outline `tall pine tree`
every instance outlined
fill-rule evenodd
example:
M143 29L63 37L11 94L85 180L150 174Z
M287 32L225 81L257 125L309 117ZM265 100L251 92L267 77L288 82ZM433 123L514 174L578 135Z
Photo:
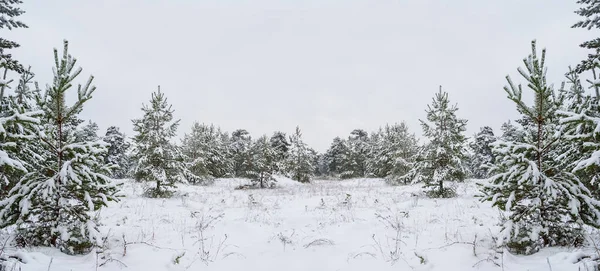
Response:
M443 92L440 85L440 90L434 97L431 105L428 105L427 114L427 122L421 120L424 135L429 139L429 143L422 148L418 156L418 159L412 172L414 182L424 182L426 191L430 197L451 197L455 195L455 191L451 188L443 186L445 181L462 181L466 178L467 170L465 158L466 154L465 145L466 139L463 134L466 129L467 120L458 118L456 114L458 107L450 104L447 92Z
M143 181L155 183L154 187L148 188L145 192L146 196L153 197L170 197L172 194L177 182L196 182L198 178L189 172L178 147L170 141L175 135L179 124L179 120L174 120L173 113L174 111L168 103L167 99L161 91L159 87L157 92L152 93L152 97L149 105L143 105L142 109L143 113L142 119L133 119L134 130L137 134L133 138L135 144L133 157L138 161L133 170L134 178L138 181Z
M85 103L91 99L95 88L92 84L93 76L83 85L78 85L76 101L71 105L66 105L65 98L73 83L82 70L75 67L76 61L68 52L68 44L65 40L62 58L54 49L55 61L54 80L47 90L39 105L44 110L43 122L44 126L39 138L42 143L38 151L36 169L25 174L17 185L10 190L8 197L0 202L0 228L16 224L18 235L17 241L22 245L33 246L49 246L56 247L67 253L78 254L87 252L101 241L97 222L92 213L107 205L109 201L116 201L117 188L110 179L108 167L104 164L103 157L106 152L106 145L100 142L77 141L74 132L73 121L81 111Z
M491 183L483 186L484 200L491 201L493 205L506 213L506 219L502 222L501 241L513 252L523 254L535 253L541 248L549 246L566 246L579 245L583 242L582 223L595 227L600 227L600 202L592 198L590 191L585 187L576 175L564 168L560 159L564 139L556 132L560 130L557 111L562 103L562 95L558 95L546 81L545 49L538 58L535 40L532 44L532 52L524 61L525 69L517 69L526 82L528 88L534 95L534 105L527 105L523 99L523 86L514 84L511 78L507 76L508 85L503 89L508 93L508 98L516 104L518 110L526 124L523 128L524 136L510 141L499 140L494 146L497 162L492 169L493 174L489 179Z

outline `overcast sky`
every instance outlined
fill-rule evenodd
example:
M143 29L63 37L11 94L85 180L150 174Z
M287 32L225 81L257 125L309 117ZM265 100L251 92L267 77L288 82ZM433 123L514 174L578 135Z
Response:
M20 18L31 27L1 34L22 44L13 54L25 64L31 65L42 86L51 81L52 48L61 48L63 39L69 40L72 53L83 67L82 84L93 73L98 88L92 100L86 105L82 118L96 120L103 132L110 125L118 126L129 135L133 135L131 119L141 117L141 103L146 103L159 84L173 106L176 118L181 118L180 135L187 133L193 122L215 123L228 131L244 127L255 137L278 130L290 133L299 125L308 144L320 151L325 151L335 136L347 136L355 127L371 131L387 123L405 121L417 135L422 134L418 119L425 119L425 109L440 84L449 93L451 101L459 104L458 116L468 119L468 134L472 136L481 126L490 125L497 131L502 122L516 118L517 114L502 88L507 74L518 77L516 70L530 51L530 41L537 38L539 45L548 48L548 74L558 87L568 66L575 64L587 54L577 45L598 33L569 27L577 20L575 0L430 1L426 0L343 0L278 1L244 0L185 1L121 0L100 1L58 0L53 1L25 0L23 7L27 13Z

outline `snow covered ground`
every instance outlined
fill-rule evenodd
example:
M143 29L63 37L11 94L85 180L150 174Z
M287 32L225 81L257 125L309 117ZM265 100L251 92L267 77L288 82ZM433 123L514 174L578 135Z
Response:
M566 248L546 249L532 256L517 256L497 253L493 248L499 213L487 203L480 203L474 196L477 192L476 186L472 181L456 186L460 197L451 199L429 199L422 196L420 186L389 187L383 181L374 179L361 179L345 181L318 181L305 185L279 177L281 188L270 190L233 190L246 180L233 179L219 180L211 187L180 186L178 195L170 199L150 199L141 197L143 185L126 180L124 187L125 198L101 212L102 232L107 236L104 251L83 256L67 256L53 249L44 248L24 250L18 252L26 263L17 265L14 270L32 271L37 270L148 270L258 270L262 271L281 270L358 270L441 270L448 271L479 270L562 270L587 270L583 262L575 263L581 255L593 255L594 249L581 250Z

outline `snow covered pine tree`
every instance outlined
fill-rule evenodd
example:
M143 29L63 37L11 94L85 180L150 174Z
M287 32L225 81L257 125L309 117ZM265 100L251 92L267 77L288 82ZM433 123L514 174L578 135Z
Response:
M229 148L230 152L231 160L233 164L233 175L236 177L244 178L248 177L248 173L251 169L251 159L250 149L252 144L252 140L250 135L248 131L244 129L239 129L232 132L231 140Z
M90 120L89 119L88 123L80 127L77 127L76 135L76 139L79 141L96 141L100 139L99 135L98 137L98 132L99 128L97 124L97 123L94 122Z
M22 0L5 0L0 2L0 29L7 29L11 30L14 28L27 28L27 25L22 22L14 19L25 12L16 5L22 4ZM5 69L2 79L6 80L6 71L15 71L22 74L25 70L21 64L16 60L11 57L13 56L6 51L12 49L19 47L20 45L13 41L0 37L0 67Z
M546 81L545 50L542 50L541 58L538 58L535 41L532 41L532 54L524 59L525 70L518 68L519 72L527 82L527 86L534 94L534 106L526 105L522 98L523 90L521 85L516 86L507 75L508 86L504 87L509 99L515 103L518 111L528 125L524 126L524 137L517 137L512 141L500 140L494 144L493 150L497 157L497 162L492 169L493 174L489 179L489 183L482 186L485 195L482 200L491 202L508 216L503 220L500 242L506 245L512 252L522 254L531 254L546 246L575 246L583 243L582 223L595 227L600 226L600 202L592 198L589 191L574 174L561 166L560 156L564 142L559 133L557 110L562 102L560 97Z
M491 144L496 141L492 128L488 126L480 127L480 131L474 136L473 141L468 145L473 152L470 163L471 173L474 178L482 179L488 177L489 168L495 163L495 158L492 152L492 148Z
M222 178L230 175L233 169L233 164L229 156L228 142L224 140L225 134L218 128L213 125L202 124L195 122L192 127L191 133L185 134L182 143L182 150L189 165L191 172L202 179L207 180L211 180L214 178Z
M343 163L344 157L348 151L347 141L339 137L335 137L330 147L325 154L325 158L328 169L329 174L335 177L339 177L343 169Z
M410 133L406 124L403 122L399 124L387 125L377 133L373 133L370 142L371 148L371 152L368 156L367 164L369 173L373 176L380 178L384 178L390 183L395 184L406 183L409 179L409 170L413 167L418 149L418 142L415 135Z
M43 143L37 157L36 169L25 174L16 186L10 190L8 197L0 202L0 228L16 224L18 234L17 241L20 245L35 246L50 246L58 248L65 253L78 254L89 252L92 247L100 242L101 237L98 232L96 219L92 217L92 213L107 205L109 201L116 201L118 188L107 175L109 171L103 160L103 156L106 152L106 145L100 142L79 142L75 140L74 127L69 127L83 108L84 103L91 99L95 88L92 84L92 75L84 86L78 85L77 101L69 107L65 103L65 97L73 82L81 72L81 68L75 68L76 61L68 52L68 44L65 40L63 56L59 57L58 50L54 50L55 64L53 84L47 88L44 98L39 103L44 112L43 121L44 126L39 138Z
M290 144L285 133L278 131L272 135L270 139L271 147L277 152L276 161L276 172L281 174L285 174L285 165L283 164L287 157L290 149Z
M134 152L133 156L137 161L133 171L135 180L140 181L153 182L157 185L146 190L145 195L149 197L169 197L173 195L173 190L176 186L176 182L196 182L199 178L191 173L184 162L183 156L178 147L170 142L170 139L175 136L179 124L179 120L173 121L173 111L168 103L166 98L159 88L157 92L152 93L151 101L149 106L143 105L142 110L144 114L142 118L133 120L134 130L137 134L134 138Z
M276 180L272 175L276 167L276 160L279 153L273 148L269 139L266 135L265 135L258 138L252 145L250 151L253 163L251 169L247 174L251 180L254 187L263 188L274 188L276 184Z
M585 28L589 30L593 28L600 28L600 1L596 0L578 0L577 3L583 5L583 7L579 8L575 13L585 18L573 25L572 28ZM587 41L580 45L580 47L592 50L594 51L588 55L588 58L584 60L576 67L575 71L578 73L591 70L600 67L600 38L596 38L592 40Z
M6 197L11 188L19 181L21 177L29 171L36 169L37 152L35 146L39 145L39 140L36 140L40 127L40 118L43 112L33 106L34 98L30 91L29 84L33 78L33 74L27 69L21 76L19 83L14 96L0 97L0 157L4 157L0 161L0 200ZM4 90L9 88L12 81L0 80L1 96L6 93Z
M118 127L114 126L110 126L107 130L103 140L105 142L109 145L108 148L108 152L105 158L105 163L109 164L114 166L112 177L120 179L128 177L129 172L131 165L130 156L129 158L128 152L131 146L124 134L120 132Z
M314 160L315 160L310 149L302 140L302 134L300 128L296 127L295 133L290 138L291 145L288 158L286 163L286 167L287 171L292 179L304 183L310 182L314 174L315 169Z
M415 166L411 172L411 176L413 176L413 182L424 182L424 186L429 197L451 197L455 196L455 192L452 188L444 187L444 181L462 181L466 178L467 170L465 162L466 152L465 147L466 139L463 133L466 129L466 119L460 119L455 115L459 108L455 105L450 105L447 92L443 92L441 87L434 97L431 105L428 105L427 114L427 119L430 124L420 119L423 130L423 134L431 141L420 150Z

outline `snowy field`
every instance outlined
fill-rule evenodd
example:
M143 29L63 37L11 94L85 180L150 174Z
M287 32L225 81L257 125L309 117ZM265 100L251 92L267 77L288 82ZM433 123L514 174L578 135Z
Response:
M452 199L426 199L420 193L420 186L390 187L380 180L364 179L344 181L318 181L306 186L280 177L280 188L269 190L233 190L245 180L232 179L219 180L211 187L186 186L180 185L178 194L170 199L150 199L139 196L143 190L142 184L126 181L124 185L125 198L102 211L102 232L107 236L103 251L82 256L68 256L53 249L34 249L18 252L26 263L15 266L14 270L32 271L39 270L65 271L70 270L232 270L289 271L320 270L442 270L446 271L479 270L562 270L587 270L583 261L576 263L582 255L594 255L594 249L579 250L567 248L546 249L532 256L516 256L494 250L494 239L497 232L498 211L473 197L477 190L474 182L467 182L456 187L460 196Z

